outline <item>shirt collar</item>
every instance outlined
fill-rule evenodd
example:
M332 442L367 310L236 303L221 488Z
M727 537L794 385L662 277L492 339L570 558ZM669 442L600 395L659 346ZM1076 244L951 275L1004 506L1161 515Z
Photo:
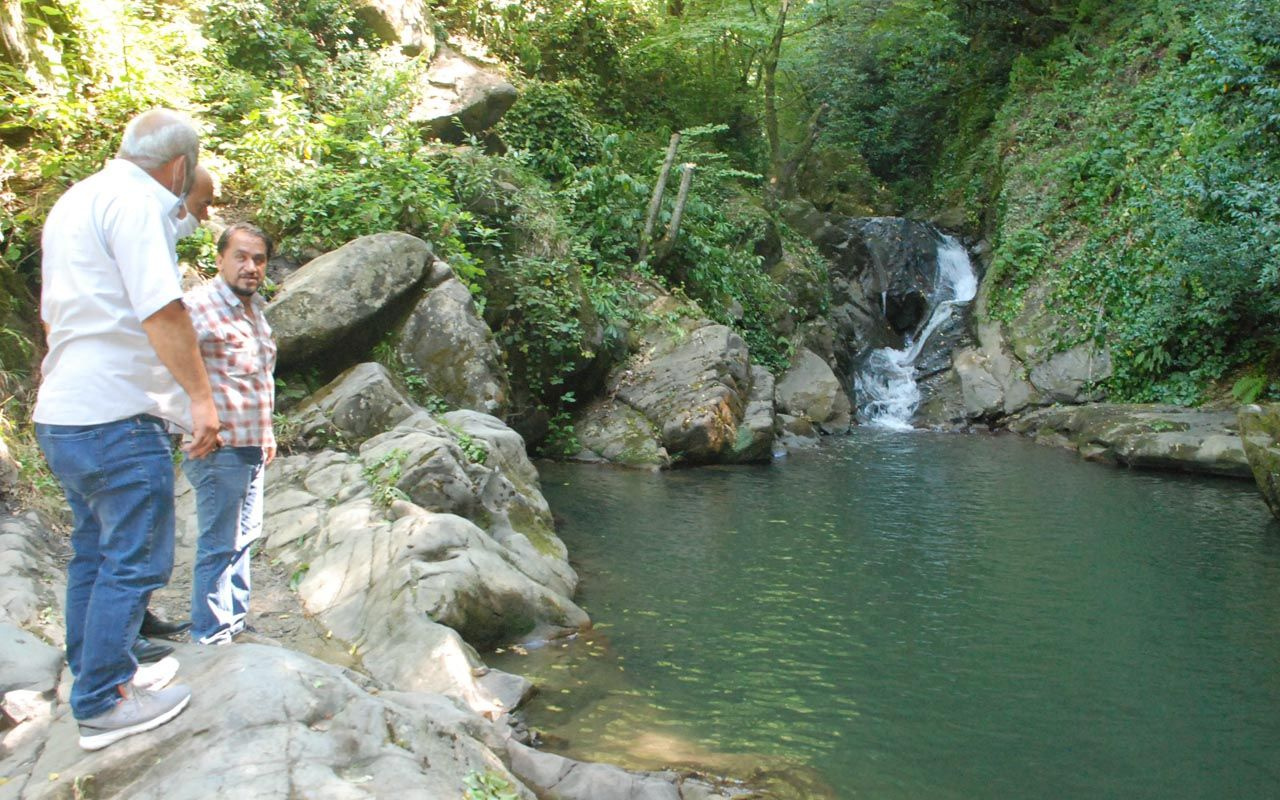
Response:
M135 163L122 159L117 158L109 161L103 171L117 174L123 179L138 183L144 186L162 205L168 211L175 207L179 198Z

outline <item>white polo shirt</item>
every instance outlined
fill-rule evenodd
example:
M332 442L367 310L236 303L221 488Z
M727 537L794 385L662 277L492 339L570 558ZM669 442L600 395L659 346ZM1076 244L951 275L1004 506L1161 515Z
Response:
M175 254L176 231L169 217L179 199L132 162L113 159L99 172L72 186L54 205L43 228L41 317L51 328L33 420L45 424L82 425L109 422L144 413L158 416L187 431L191 428L189 399L157 356L140 323L183 294Z

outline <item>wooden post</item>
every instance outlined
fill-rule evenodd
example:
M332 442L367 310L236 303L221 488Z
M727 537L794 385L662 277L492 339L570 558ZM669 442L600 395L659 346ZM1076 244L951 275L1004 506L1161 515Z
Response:
M654 253L655 261L660 262L666 258L674 248L687 199L694 170L696 165L692 163L686 163L681 166L682 176L674 210L666 233L662 239L655 244Z
M677 132L672 134L665 160L651 198L647 213L646 221L639 246L637 262L644 260L657 218L669 173L675 157L681 133Z

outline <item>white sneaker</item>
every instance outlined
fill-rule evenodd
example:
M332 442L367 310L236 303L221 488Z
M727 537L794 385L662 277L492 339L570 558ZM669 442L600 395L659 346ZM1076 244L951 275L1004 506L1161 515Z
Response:
M233 638L233 634L231 628L224 628L210 636L199 638L198 643L204 645L223 646L232 644Z
M131 682L136 687L149 692L155 692L166 687L175 677L179 668L179 661L172 656L167 656L156 662L140 665L136 671Z

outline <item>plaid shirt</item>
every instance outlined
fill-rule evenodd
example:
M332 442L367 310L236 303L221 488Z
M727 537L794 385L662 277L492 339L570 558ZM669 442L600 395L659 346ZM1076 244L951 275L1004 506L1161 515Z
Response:
M276 442L273 431L274 385L273 373L277 349L264 314L265 301L257 294L252 297L253 315L248 314L241 300L220 276L187 292L183 299L193 323L223 429L221 434L224 446L243 447L274 447Z

